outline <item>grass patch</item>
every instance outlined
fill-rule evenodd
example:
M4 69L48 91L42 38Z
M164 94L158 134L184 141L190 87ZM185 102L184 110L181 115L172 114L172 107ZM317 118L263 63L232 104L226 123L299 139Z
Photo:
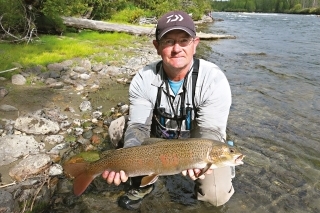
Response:
M47 35L40 36L40 39L28 44L18 44L0 43L0 72L15 67L17 63L24 67L30 67L36 65L41 65L45 66L51 63L58 62L77 57L85 57L100 53L97 59L104 62L107 60L116 60L121 61L121 58L127 57L127 51L123 51L124 48L131 47L136 47L140 43L147 39L143 37L139 37L122 33L103 33L85 30L79 33L67 33L63 36ZM102 57L104 56L108 57L105 59ZM9 73L0 74L1 75L5 75Z

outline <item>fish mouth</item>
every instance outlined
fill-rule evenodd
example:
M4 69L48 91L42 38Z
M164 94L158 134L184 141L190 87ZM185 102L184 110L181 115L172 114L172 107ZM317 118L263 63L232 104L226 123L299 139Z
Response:
M238 165L243 164L243 161L242 161L245 156L245 155L242 154L238 156L235 160L235 164Z

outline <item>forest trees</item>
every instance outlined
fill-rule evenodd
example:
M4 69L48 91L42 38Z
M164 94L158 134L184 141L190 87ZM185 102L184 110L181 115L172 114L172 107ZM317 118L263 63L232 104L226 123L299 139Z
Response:
M279 13L287 13L310 14L316 14L320 15L320 0L236 0L222 1L216 0L212 2L212 6L215 10L222 11L246 12L263 12L274 13L272 12Z
M73 16L99 20L108 20L112 19L116 21L130 22L133 23L141 16L148 17L158 17L164 13L173 10L183 10L188 13L192 13L194 19L200 19L206 10L211 10L211 0L66 0L0 0L0 40L10 40L15 42L28 41L38 33L51 33L60 34L64 32L65 28L61 16Z

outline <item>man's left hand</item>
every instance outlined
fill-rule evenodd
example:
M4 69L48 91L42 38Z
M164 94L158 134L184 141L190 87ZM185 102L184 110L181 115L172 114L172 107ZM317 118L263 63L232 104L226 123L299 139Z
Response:
M199 178L200 179L204 179L206 174L210 174L214 171L211 169L207 170L205 173L198 177L199 173L200 175L201 170L199 169L190 169L182 171L182 173L184 176L188 176L187 175L193 180L195 180Z

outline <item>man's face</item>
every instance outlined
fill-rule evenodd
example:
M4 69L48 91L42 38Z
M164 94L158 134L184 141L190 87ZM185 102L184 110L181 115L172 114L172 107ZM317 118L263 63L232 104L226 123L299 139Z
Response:
M196 48L199 42L199 37L192 38L189 34L182 30L172 30L167 33L158 41L154 40L153 43L156 49L158 54L162 57L164 67L167 72L181 70L190 68L192 62L193 56L196 52Z

